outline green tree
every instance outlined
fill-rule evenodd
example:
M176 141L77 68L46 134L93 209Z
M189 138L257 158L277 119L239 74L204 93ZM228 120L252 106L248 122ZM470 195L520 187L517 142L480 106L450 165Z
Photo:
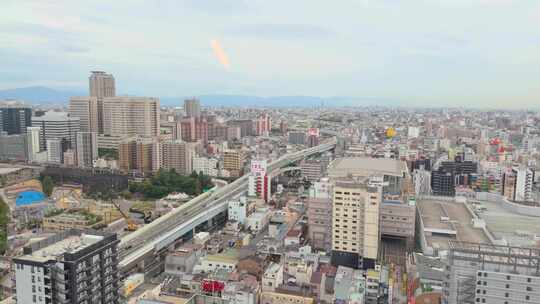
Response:
M49 197L51 196L53 191L54 185L52 178L49 176L45 176L43 179L42 184L43 188L43 192Z
M7 182L7 178L4 176L0 176L0 187L2 187L6 186Z
M9 220L9 208L7 204L0 197L0 254L4 254L7 249L7 227Z

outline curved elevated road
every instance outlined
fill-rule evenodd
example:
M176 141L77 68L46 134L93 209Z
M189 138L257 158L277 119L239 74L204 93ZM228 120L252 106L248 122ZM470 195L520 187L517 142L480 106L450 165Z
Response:
M122 269L137 262L152 252L156 252L172 244L184 234L198 225L206 221L219 213L227 210L227 201L239 196L247 190L248 182L248 175L244 175L232 183L219 187L215 187L211 190L196 197L184 204L136 231L122 238L119 245L120 257L119 267ZM272 172L306 157L333 149L336 143L336 139L333 139L320 145L293 153L288 154L272 162L268 166L268 171Z

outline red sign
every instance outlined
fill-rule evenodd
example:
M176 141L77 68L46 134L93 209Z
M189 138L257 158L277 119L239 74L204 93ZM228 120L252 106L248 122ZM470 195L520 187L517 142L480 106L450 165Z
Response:
M201 283L201 288L204 292L208 292L212 293L217 292L221 292L223 291L225 286L224 282L217 281L211 280L203 280Z
M317 128L309 128L308 131L308 136L319 136L319 129Z

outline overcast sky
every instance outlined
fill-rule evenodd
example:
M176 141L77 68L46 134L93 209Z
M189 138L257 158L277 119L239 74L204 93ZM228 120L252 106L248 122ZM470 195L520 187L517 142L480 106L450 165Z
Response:
M91 0L0 0L0 89L39 85L63 89L86 90L89 70L103 70L115 74L118 93L158 96L179 96L207 94L294 95L380 97L400 99L412 105L425 104L528 107L540 105L540 1L534 0Z

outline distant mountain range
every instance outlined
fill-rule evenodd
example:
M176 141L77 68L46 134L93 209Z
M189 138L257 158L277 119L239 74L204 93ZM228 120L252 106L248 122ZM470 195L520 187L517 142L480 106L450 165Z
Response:
M51 88L35 86L35 87L16 88L14 89L0 90L0 100L5 99L14 99L24 101L33 104L67 104L71 96L77 96L86 95L87 93L65 91L52 89Z
M197 96L201 101L204 106L225 106L280 107L311 107L324 105L325 106L368 106L372 105L387 106L400 106L399 102L395 100L383 98L365 98L343 97L331 97L327 98L312 96L283 96L265 97L246 95L229 95L212 94ZM68 103L71 96L86 96L88 92L66 91L37 86L33 87L18 88L5 90L0 90L0 100L5 99L14 99L24 101L32 104L51 105L55 104L60 105ZM161 104L168 106L182 106L185 97L160 97Z

